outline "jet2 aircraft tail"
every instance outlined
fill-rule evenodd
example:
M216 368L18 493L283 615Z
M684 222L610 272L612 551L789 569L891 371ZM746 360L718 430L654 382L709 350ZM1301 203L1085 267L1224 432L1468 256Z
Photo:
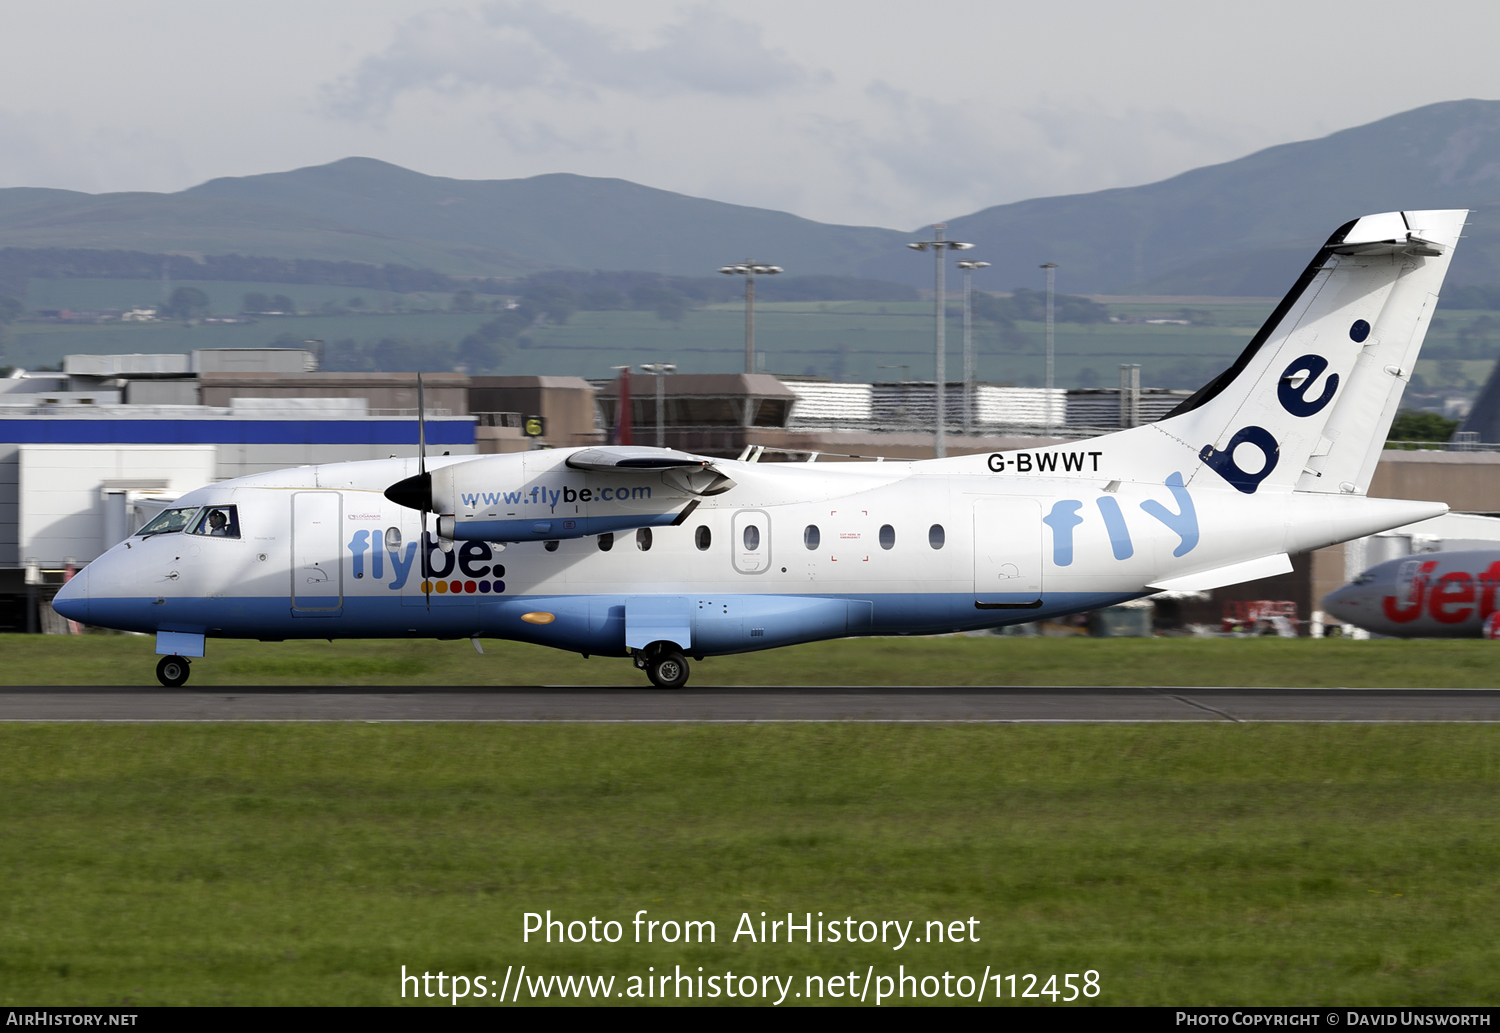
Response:
M1140 476L1157 479L1163 458L1175 470L1193 466L1192 481L1225 483L1249 495L1264 485L1310 492L1364 495L1438 301L1437 296L1467 216L1465 209L1379 213L1348 222L1332 235L1233 365L1156 424L1122 433L1138 437L1127 464L1141 464ZM1190 448L1200 462L1193 464L1179 449Z

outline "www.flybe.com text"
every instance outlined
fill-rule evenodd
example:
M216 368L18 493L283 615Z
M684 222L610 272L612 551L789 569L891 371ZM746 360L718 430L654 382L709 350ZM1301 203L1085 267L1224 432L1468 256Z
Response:
M576 489L566 486L556 489L536 485L529 491L460 493L462 504L472 509L484 506L513 505L537 505L552 508L560 504L585 503L596 501L619 501L648 500L652 498L652 490L649 486L589 488Z

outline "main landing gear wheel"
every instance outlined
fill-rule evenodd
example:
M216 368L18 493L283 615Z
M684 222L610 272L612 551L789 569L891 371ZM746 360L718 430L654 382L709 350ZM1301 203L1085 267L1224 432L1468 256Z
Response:
M185 658L174 655L162 656L157 666L156 673L159 680L165 687L180 687L188 681L190 670L190 662Z
M664 689L677 689L682 687L688 682L689 668L687 660L681 653L669 650L658 653L647 662L646 670L649 678L657 686Z

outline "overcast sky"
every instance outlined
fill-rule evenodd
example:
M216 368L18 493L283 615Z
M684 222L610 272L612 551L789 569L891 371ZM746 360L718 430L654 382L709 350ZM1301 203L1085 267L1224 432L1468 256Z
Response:
M618 177L699 196L782 209L818 220L905 228L1024 198L1144 183L1274 144L1317 136L1441 100L1500 97L1500 5L1490 0L1384 0L1001 3L989 0L758 0L754 4L663 0L486 0L437 4L401 0L258 0L253 5L162 0L14 0L6 5L0 65L0 186L172 191L215 177L283 170L361 154L429 173L466 178L512 178L559 171Z

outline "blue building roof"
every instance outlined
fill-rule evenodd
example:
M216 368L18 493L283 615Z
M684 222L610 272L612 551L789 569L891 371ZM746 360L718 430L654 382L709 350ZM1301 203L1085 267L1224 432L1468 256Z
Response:
M343 444L417 445L418 423L412 418L299 419L191 418L76 418L52 415L11 417L0 414L0 443L29 444ZM471 417L428 417L425 426L429 446L475 444L475 420Z

